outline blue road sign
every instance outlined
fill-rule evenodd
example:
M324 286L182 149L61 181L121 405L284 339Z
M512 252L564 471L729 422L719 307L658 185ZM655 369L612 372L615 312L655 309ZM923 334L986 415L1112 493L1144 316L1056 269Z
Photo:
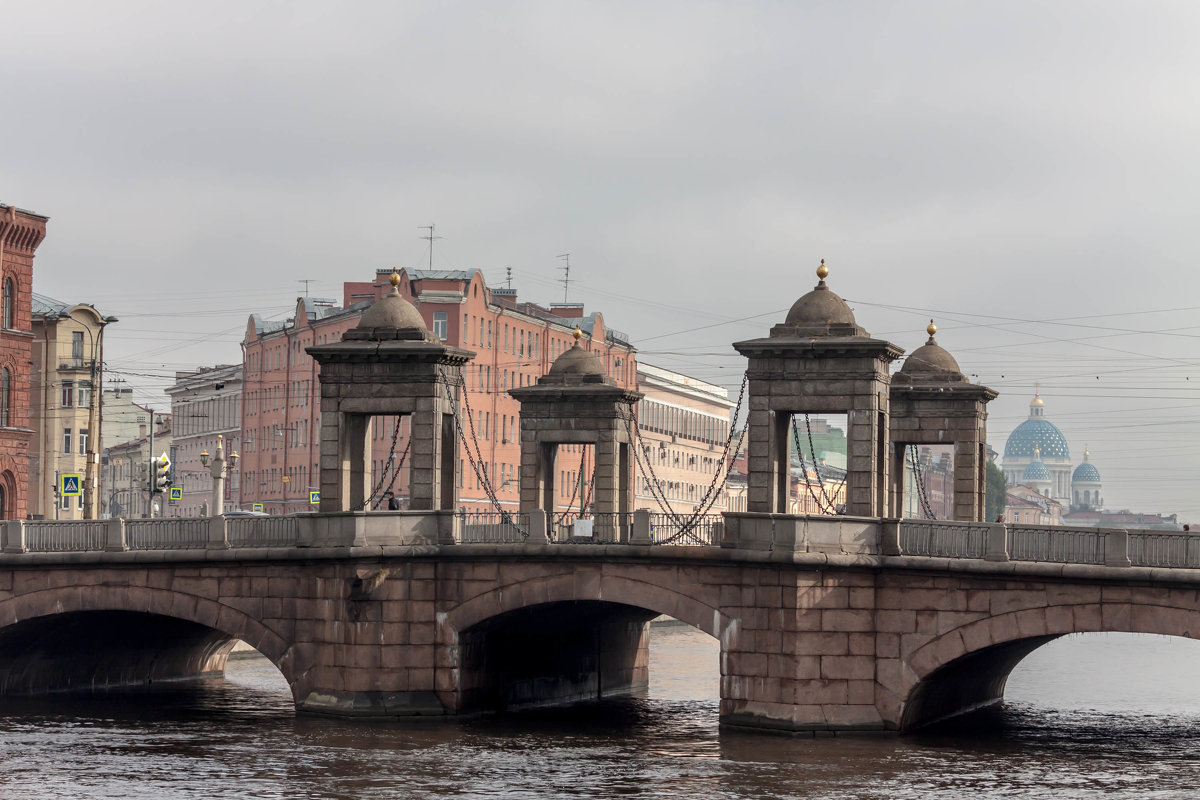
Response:
M169 499L173 501L182 499L182 487L170 487L170 495Z
M62 474L60 478L60 495L66 497L77 497L82 495L82 484L83 476L80 474Z
M309 499L310 504L315 505L319 504L320 500L320 490L309 491L310 501Z

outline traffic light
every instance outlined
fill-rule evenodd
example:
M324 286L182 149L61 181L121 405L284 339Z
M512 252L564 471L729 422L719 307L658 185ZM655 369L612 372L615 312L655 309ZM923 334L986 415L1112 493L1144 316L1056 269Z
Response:
M152 461L154 472L153 482L151 490L154 493L161 493L166 491L172 483L169 472L171 463L167 455L164 453Z

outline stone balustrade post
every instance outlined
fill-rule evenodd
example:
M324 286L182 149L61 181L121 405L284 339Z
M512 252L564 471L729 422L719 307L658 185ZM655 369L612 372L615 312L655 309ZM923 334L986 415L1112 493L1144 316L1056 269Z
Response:
M635 545L651 545L650 530L650 511L647 509L635 509L633 517L633 528L631 537L629 543Z
M903 554L900 544L900 530L902 522L898 519L885 519L881 521L880 536L880 550L881 554L889 556L898 556Z
M25 530L24 520L14 519L6 522L3 527L4 531L5 540L3 544L3 552L8 553L22 553L26 552Z
M1123 529L1110 530L1105 533L1104 544L1104 565L1112 567L1130 567L1131 563L1128 551L1128 531Z
M549 539L547 535L547 515L545 509L533 509L528 512L528 536L526 543L532 545L545 545L549 544Z
M228 549L229 545L226 520L227 518L222 514L218 513L208 519L208 549Z
M1008 545L1008 529L1004 523L990 523L986 531L985 560L1003 562L1010 560Z
M124 519L118 518L111 518L106 523L106 542L105 551L120 552L128 549L125 533L125 523Z

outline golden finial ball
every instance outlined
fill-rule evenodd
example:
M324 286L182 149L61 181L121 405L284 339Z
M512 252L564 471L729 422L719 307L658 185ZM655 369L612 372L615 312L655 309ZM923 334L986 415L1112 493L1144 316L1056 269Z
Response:
M933 320L931 319L929 324L927 327L927 332L930 337L934 336L937 330L937 326L935 325Z
M576 327L572 334L574 338L577 342L583 337L583 331L578 327Z
M394 270L389 279L389 281L392 287L397 287L401 281L401 279L397 271Z
M824 280L829 273L829 268L825 264L824 258L822 259L820 265L817 269L816 273L819 279Z

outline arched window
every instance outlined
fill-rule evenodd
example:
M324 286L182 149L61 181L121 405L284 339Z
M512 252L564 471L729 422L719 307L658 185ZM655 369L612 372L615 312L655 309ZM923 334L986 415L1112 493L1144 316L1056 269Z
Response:
M5 278L3 285L3 297L2 320L3 328L8 329L14 328L15 298L15 287L11 278Z
M0 427L9 427L11 399L11 373L7 368L3 368L0 372Z

